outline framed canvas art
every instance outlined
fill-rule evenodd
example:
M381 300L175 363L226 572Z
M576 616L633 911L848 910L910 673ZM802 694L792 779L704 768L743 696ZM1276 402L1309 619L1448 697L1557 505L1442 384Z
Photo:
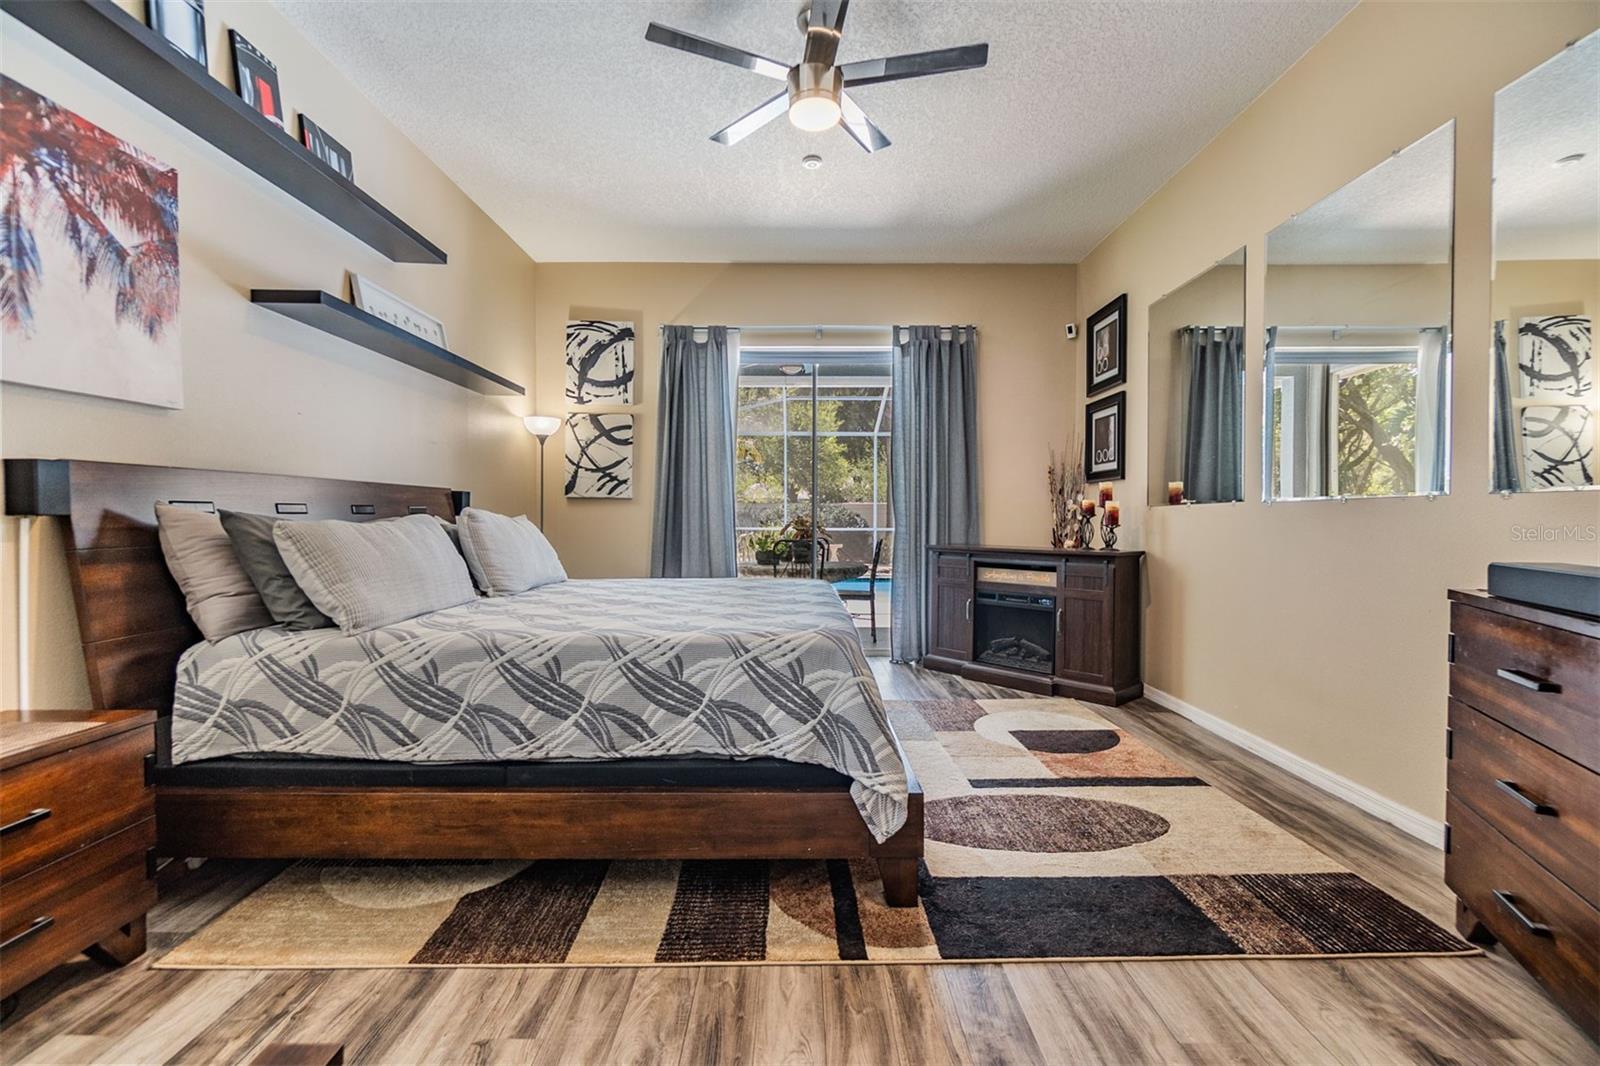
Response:
M574 414L567 417L568 430L565 447L566 471L565 495L569 498L623 499L632 497L632 469L634 434L634 417L629 414Z
M1113 395L1086 405L1085 420L1086 429L1084 466L1086 480L1092 482L1100 480L1122 480L1125 476L1126 409L1126 392L1119 392Z
M441 321L359 274L351 273L352 301L357 308L429 342L441 348L447 348L444 325Z
M635 328L632 322L593 320L574 320L567 323L565 351L566 373L565 395L568 402L578 406L596 403L627 405L633 403L632 390L635 370L634 359Z
M0 247L0 378L10 382L171 408L183 406L179 310L180 306L178 172L98 126L10 78L0 74L0 120L7 146L0 169Z
M232 46L238 94L250 107L281 128L286 128L276 65L238 32L230 29L229 33Z
M1125 382L1127 374L1126 361L1127 295L1122 294L1089 317L1087 321L1086 370L1086 394L1091 396Z
M353 181L353 162L351 154L344 146L302 112L299 116L302 144L323 163L347 180Z
M205 31L204 0L148 0L147 11L149 25L178 51L196 62L204 69L209 64Z

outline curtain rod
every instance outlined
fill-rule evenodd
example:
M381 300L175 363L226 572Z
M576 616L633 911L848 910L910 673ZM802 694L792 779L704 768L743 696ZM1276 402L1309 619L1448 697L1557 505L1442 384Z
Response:
M1427 324L1365 325L1305 325L1277 326L1278 332L1388 332L1444 328L1442 323Z
M891 331L896 327L891 325L832 324L816 325L751 325L726 327L732 331L771 332L862 332L866 333ZM953 326L941 326L940 329L977 329L977 324L964 324ZM663 324L657 329L664 330L668 324ZM692 327L698 329L708 328L702 325Z

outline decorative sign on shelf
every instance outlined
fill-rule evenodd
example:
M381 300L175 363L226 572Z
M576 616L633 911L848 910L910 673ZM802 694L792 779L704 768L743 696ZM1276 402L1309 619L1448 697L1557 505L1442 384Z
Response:
M441 348L447 348L444 325L440 320L424 312L363 276L351 273L352 301L357 308L431 343Z
M5 255L0 264L0 331L3 335L0 378L17 383L172 408L183 406L179 308L178 172L112 134L8 77L0 75L0 125L5 129L7 149L0 175L0 208Z
M635 331L633 322L594 320L572 320L567 323L565 348L566 370L565 397L573 405L602 404L631 405L635 368L634 351Z
M351 154L344 146L302 112L299 117L302 143L316 158L347 180L353 181L353 162Z
M250 107L281 128L286 127L277 71L275 64L238 32L230 29L238 94Z
M573 414L568 416L565 455L567 470L565 494L568 498L626 499L632 497L632 469L634 434L634 417L630 414Z

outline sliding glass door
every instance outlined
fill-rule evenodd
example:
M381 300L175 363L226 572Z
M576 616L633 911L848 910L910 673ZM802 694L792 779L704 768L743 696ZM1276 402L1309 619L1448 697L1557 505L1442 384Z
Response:
M887 349L745 348L741 348L736 417L736 522L741 576L756 578L810 578L830 581L843 598L869 641L887 647L888 601L892 586L892 520L889 499L889 456L892 403Z

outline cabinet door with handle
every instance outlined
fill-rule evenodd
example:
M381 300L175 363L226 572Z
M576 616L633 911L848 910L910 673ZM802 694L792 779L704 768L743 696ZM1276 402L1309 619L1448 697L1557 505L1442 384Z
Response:
M929 615L931 622L929 654L966 661L972 657L972 646L974 595L970 560L965 556L935 554L932 559L933 567L932 598Z

